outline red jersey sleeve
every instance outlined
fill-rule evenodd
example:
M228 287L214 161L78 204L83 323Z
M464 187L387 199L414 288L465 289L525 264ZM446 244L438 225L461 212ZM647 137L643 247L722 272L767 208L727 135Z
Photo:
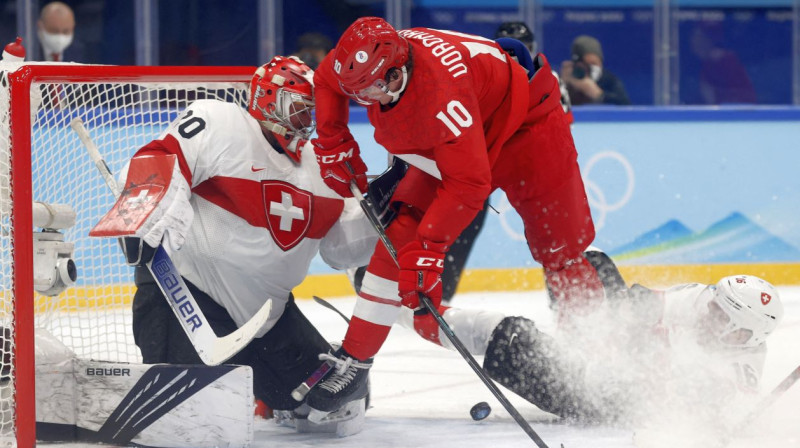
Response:
M316 132L320 138L330 138L345 130L349 131L348 127L349 117L349 98L341 91L333 70L333 51L330 51L320 64L314 74L314 92L316 109L315 116L317 124Z

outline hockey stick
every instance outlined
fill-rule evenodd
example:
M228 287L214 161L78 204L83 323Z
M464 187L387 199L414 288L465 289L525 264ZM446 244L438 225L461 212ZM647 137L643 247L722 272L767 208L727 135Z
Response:
M420 302L434 317L440 328L473 370L524 431L534 442L540 448L548 448L544 442L488 376L483 369L469 352L427 296L418 292ZM378 234L384 245L397 265L398 259L396 250L386 234L385 230L374 213L369 199L364 197L354 182L351 182L350 188L353 195L359 202L362 209Z
M800 377L800 364L766 396L762 399L759 402L751 412L734 427L737 428L742 428L746 426L748 422L752 421L757 418L781 396L797 382ZM729 445L732 440L736 437L736 433L728 435L716 448L724 448Z
M332 304L325 300L317 296L313 296L313 300L317 303L335 312L345 320L349 324L351 319L349 318Z
M267 301L251 319L235 331L223 337L217 337L174 264L163 246L159 246L151 260L146 265L202 361L208 365L220 365L248 345L268 319L271 311L271 299ZM120 197L121 191L105 161L94 143L80 118L76 118L70 124L86 148L92 160L116 198Z

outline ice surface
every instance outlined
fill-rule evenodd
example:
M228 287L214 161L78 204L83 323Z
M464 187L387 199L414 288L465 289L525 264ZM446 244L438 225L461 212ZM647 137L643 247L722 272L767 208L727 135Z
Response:
M317 435L298 434L263 420L257 422L255 447L425 447L438 448L535 447L534 443L519 427L459 355L425 341L409 330L394 327L372 370L372 400L364 431L357 435L342 439ZM550 448L606 447L679 448L698 446L712 448L705 435L688 433L678 428L637 431L635 444L633 430L563 424L507 390L501 389ZM800 417L796 406L800 401L800 384L788 392L730 444L731 448L755 447L786 448L800 446ZM800 363L800 287L779 287L785 307L785 319L769 340L769 347L762 386L765 395ZM452 305L467 308L493 309L510 314L519 314L533 319L542 331L553 331L552 314L546 305L546 294L542 291L518 293L477 293L457 295ZM300 307L330 340L341 339L346 328L344 321L338 316L311 301L300 301ZM492 413L486 420L474 422L468 412L474 404L485 400L492 406ZM352 310L354 298L329 300L347 314Z
M348 438L314 434L299 434L288 428L277 426L273 421L257 419L254 448L347 447L362 448L438 448L535 447L534 443L520 428L459 355L425 341L410 331L395 326L372 369L372 399L364 431ZM713 448L704 434L698 434L675 427L638 430L634 439L634 430L603 427L588 427L561 423L522 399L501 388L506 395L550 448L566 447L621 448L635 447L646 448ZM791 448L800 447L800 415L797 411L800 400L800 385L796 385L747 428L728 447ZM762 394L768 393L800 363L800 287L779 287L785 307L785 319L769 340L769 348L762 385ZM517 293L478 293L457 295L452 305L467 308L491 309L532 318L543 331L550 332L554 327L551 313L546 304L546 294L542 291ZM310 300L300 300L299 307L329 340L340 340L347 328L341 317ZM470 418L469 411L474 404L485 400L492 406L492 414L486 419L477 423ZM355 301L354 297L328 300L349 316ZM94 445L70 444L74 446L98 447Z

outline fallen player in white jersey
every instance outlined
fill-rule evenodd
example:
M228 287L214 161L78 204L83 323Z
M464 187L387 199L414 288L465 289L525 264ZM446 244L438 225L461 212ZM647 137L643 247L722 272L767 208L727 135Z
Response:
M578 317L570 329L560 328L554 336L543 333L528 318L472 309L440 307L440 311L458 336L474 355L485 355L484 368L494 380L546 411L573 422L611 424L632 427L671 425L688 422L718 435L733 430L728 426L740 421L753 406L759 388L766 352L766 339L782 319L783 309L777 289L763 279L747 275L727 276L714 285L686 284L662 290L652 290L636 284L628 288L611 259L601 252L587 252L586 256L596 268L605 284L606 303L592 314ZM400 323L435 343L452 348L430 315L416 315L405 309Z
M157 203L132 237L123 239L128 262L137 264L136 279L137 290L133 302L133 333L145 363L198 364L202 362L148 270L143 267L157 246L164 245L218 337L231 333L249 320L268 299L272 300L271 316L253 341L226 363L252 366L255 396L273 410L295 411L294 416L303 416L305 405L291 397L291 392L321 364L317 356L334 350L299 310L290 292L306 277L312 259L318 252L330 266L340 269L366 264L378 238L354 199L343 199L323 182L314 151L305 145L314 131L312 70L296 59L276 57L257 70L252 80L247 111L235 104L209 100L194 101L160 137L138 150L123 174L126 190L119 201ZM361 430L351 422L357 417L363 420L364 398L333 414L322 424L351 421L350 426L327 425L343 436ZM130 218L137 211L134 204L125 216Z

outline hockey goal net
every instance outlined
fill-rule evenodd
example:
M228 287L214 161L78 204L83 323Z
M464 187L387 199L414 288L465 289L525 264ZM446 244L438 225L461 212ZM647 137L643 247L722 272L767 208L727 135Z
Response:
M36 64L0 64L0 255L0 369L0 446L32 446L35 442L35 357L39 355L34 344L34 329L45 329L81 358L127 362L140 361L140 355L132 337L130 304L134 289L132 268L127 266L114 240L88 238L88 232L115 201L69 122L79 117L115 174L138 148L157 137L193 100L211 98L245 105L247 84L255 68L247 67L138 67ZM71 285L68 277L73 266L77 276ZM69 215L69 209L74 211L74 226Z

